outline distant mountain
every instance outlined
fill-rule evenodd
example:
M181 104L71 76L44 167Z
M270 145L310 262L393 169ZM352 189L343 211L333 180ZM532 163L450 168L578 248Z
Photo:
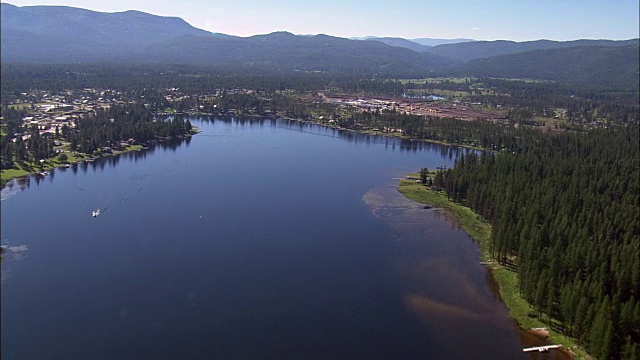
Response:
M211 34L215 37L224 38L238 38L238 36L225 34L223 33L215 33L215 32Z
M582 46L566 48L535 50L519 53L472 60L463 65L461 69L462 74L510 78L524 78L553 80L568 83L638 91L639 67L640 69L639 52L640 48L636 39L635 45L611 46Z
M352 71L393 76L416 76L427 75L433 71L450 67L456 64L448 59L399 47L393 47L377 41L358 41L324 35L308 36L297 36L290 33L281 32L244 38L223 34L215 34L195 28L179 18L157 16L135 11L104 13L69 7L35 6L22 7L2 3L1 52L1 62L52 63L129 62L266 67L272 69L316 71Z
M283 31L270 34L253 36L245 38L220 38L186 37L163 43L162 46L152 46L142 49L139 53L147 57L173 63L181 63L219 65L238 65L285 70L326 71L336 71L370 73L392 76L411 76L426 75L434 71L453 67L456 63L448 59L425 53L420 53L404 48L394 47L375 41L359 41L325 35L299 36Z
M624 46L637 44L639 39L632 39L623 41L603 40L588 40L562 41L543 40L520 42L502 40L492 41L480 41L439 45L426 50L429 53L462 61L468 61L473 59L488 58L493 56L504 55L534 50L582 46Z
M461 38L451 39L426 38L417 38L415 39L407 39L416 43L427 46L432 47L445 44L451 44L469 42L474 42L478 40Z
M365 36L367 37L351 37L350 40L376 40L384 42L389 45L409 48L415 51L423 51L431 47L444 44L451 44L465 42L472 42L478 40L460 38L456 39L421 38L410 39L394 37ZM414 46L416 44L424 46L423 48Z
M21 34L25 36L29 34L36 37L56 39L64 42L55 44L61 46L87 45L112 47L137 46L142 43L158 42L185 36L211 36L211 33L191 26L181 18L175 17L163 17L136 11L129 11L114 13L105 13L76 8L59 6L33 6L19 7L5 3L1 3L1 12L2 34ZM12 41L11 37L3 38L2 45L5 48L5 41Z
M332 71L384 76L412 78L457 71L470 74L506 77L522 77L587 83L592 80L600 84L637 84L638 72L638 39L623 41L597 40L581 40L566 42L543 40L519 43L510 41L476 41L440 45L430 48L402 38L380 38L367 41L353 40L325 35L295 35L285 32L243 37L209 32L193 27L180 18L157 16L136 11L104 13L69 7L49 6L34 6L20 7L1 3L1 48L0 59L2 63L111 63L215 65L261 69L296 71ZM443 39L417 39L422 41Z
M406 48L417 52L421 52L431 47L429 46L421 45L421 44L401 38L387 37L370 37L364 40L369 41L378 41L386 44L391 46L400 47Z

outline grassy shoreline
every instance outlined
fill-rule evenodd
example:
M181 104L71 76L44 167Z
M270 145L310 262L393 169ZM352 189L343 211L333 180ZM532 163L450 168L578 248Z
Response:
M0 170L0 187L4 187L5 184L12 179L24 177L38 173L44 172L56 168L85 161L91 161L110 156L116 156L125 153L144 149L145 147L141 145L131 145L121 150L115 150L111 153L97 154L67 153L68 157L67 161L61 161L56 158L51 158L39 163L29 162L21 166L17 165L19 169L8 169Z
M67 151L63 152L69 157L66 161L59 161L56 157L47 159L40 163L29 162L21 166L17 165L19 169L8 169L0 170L0 189L4 188L7 182L13 179L24 177L38 173L44 172L55 168L62 167L68 164L72 164L87 161L92 161L101 158L112 156L116 156L133 151L137 151L148 148L148 145L129 145L121 150L115 150L111 153L96 153L92 154L76 153ZM191 133L181 136L181 138L186 138L198 133L198 129L194 127ZM166 141L170 139L160 139L160 142Z
M559 323L555 321L542 321L537 318L535 310L519 293L517 272L501 265L491 258L490 244L492 229L490 224L468 207L453 202L441 191L436 192L413 180L401 180L398 185L398 191L407 198L419 203L432 205L438 209L442 209L455 218L462 228L479 244L481 252L481 261L486 263L499 288L500 295L509 310L510 315L518 324L524 330L541 327L547 327L549 331L548 342L562 345L573 354L575 359L593 359L582 348L578 347L575 341L554 329ZM415 173L407 175L419 179L419 174ZM435 174L431 173L432 179Z

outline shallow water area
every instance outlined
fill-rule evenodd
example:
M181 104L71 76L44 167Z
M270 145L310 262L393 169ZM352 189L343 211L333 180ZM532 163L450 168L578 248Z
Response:
M451 166L462 149L354 133L286 120L190 118L202 133L193 137L52 172L50 176L23 180L2 201L2 240L10 246L27 246L20 260L7 256L2 264L2 358L77 359L274 358L462 359L533 358L522 353L523 342L519 331L488 284L486 269L479 264L477 245L437 210L425 210L396 193L394 179L423 167ZM90 216L98 208L100 216Z

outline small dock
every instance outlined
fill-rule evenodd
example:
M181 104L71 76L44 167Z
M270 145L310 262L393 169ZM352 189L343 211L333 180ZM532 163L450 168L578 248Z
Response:
M526 348L523 349L523 352L534 352L532 351L544 352L548 351L548 350L562 347L562 345L545 345L547 346L543 346Z

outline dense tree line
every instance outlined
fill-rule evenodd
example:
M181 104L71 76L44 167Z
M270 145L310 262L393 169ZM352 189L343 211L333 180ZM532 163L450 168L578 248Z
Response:
M492 247L494 255L501 263L518 268L522 295L537 308L537 316L561 321L566 333L574 337L598 358L640 358L640 256L638 126L640 119L637 93L615 93L584 87L483 78L468 79L463 82L441 81L437 84L417 84L332 73L260 71L251 69L187 67L183 66L45 65L40 66L8 65L2 67L2 105L22 93L33 89L70 90L69 101L82 93L92 100L98 96L78 89L96 87L121 91L131 103L101 109L76 121L76 127L64 126L53 136L39 134L36 128L29 128L25 138L13 134L25 131L22 121L26 111L1 107L6 136L0 138L3 167L12 162L33 162L54 156L53 140L56 136L69 142L73 151L91 153L129 139L144 142L187 134L191 129L191 123L180 119L158 120L152 114L172 108L181 112L194 109L219 115L230 111L279 114L294 118L332 120L336 126L357 130L399 130L409 138L480 147L494 152L467 155L459 159L454 168L437 173L435 181L453 200L467 204L492 223L494 229ZM567 109L567 118L587 120L602 118L629 125L590 132L544 135L535 130L482 120L470 121L406 114L391 110L364 112L352 110L342 111L333 104L305 101L284 91L290 89L312 96L316 91L396 95L417 87L427 92L436 88L467 92L467 100L493 107L500 105L511 110L510 118L526 124L536 115L551 115L555 108ZM180 100L170 101L165 97L167 88L179 88ZM109 92L99 95L104 99L116 98L116 94ZM239 88L255 89L253 93L232 91ZM221 96L207 96L215 89L221 89Z
M122 141L133 139L137 142L144 143L161 138L172 138L189 134L192 128L189 120L177 119L162 120L156 119L146 107L140 104L126 104L111 107L106 109L99 108L96 112L76 122L76 127L72 129L62 127L62 135L70 144L72 150L84 153L91 153L101 148L116 146Z
M94 112L74 121L75 126L71 127L66 124L55 129L55 133L47 133L41 134L36 125L30 127L26 136L16 136L9 134L0 138L0 145L2 149L2 169L13 168L15 162L22 164L44 160L55 156L54 143L56 138L69 142L71 151L89 154L109 148L121 148L121 142L132 139L138 143L147 143L163 138L172 138L189 134L192 130L192 126L189 120L179 119L160 120L155 118L150 111L144 105L132 103L133 104L116 105L107 109L99 108Z
M219 66L151 65L132 65L128 66L111 64L31 65L8 64L2 66L2 98L3 103L22 92L26 92L33 89L46 89L52 91L89 88L107 88L125 92L136 91L140 92L150 89L178 88L183 92L190 95L202 94L217 89L228 89L245 88L260 91L270 91L290 89L300 91L315 91L326 88L342 91L359 92L370 94L393 95L401 95L404 89L400 82L346 73L266 70L241 67Z
M12 109L2 105L1 110L2 123L4 126L4 130L7 134L12 135L20 132L24 127L23 118L27 116L27 111L24 110Z
M474 121L465 121L452 118L442 118L434 116L413 115L391 110L363 112L353 112L336 120L338 125L350 129L359 130L376 128L401 130L404 135L413 139L438 141L456 145L465 145L494 150L507 149L515 149L520 143L519 139L525 137L532 137L534 130L513 127L512 125L497 124L489 120L478 119Z
M637 126L584 132L522 138L518 149L498 153L468 154L457 161L455 167L440 173L435 180L453 200L467 204L493 224L492 253L502 264L517 267L521 294L537 309L537 316L560 321L564 332L573 337L598 359L639 359L640 355L640 193L639 130Z
M41 135L36 125L34 125L29 127L26 135L14 137L8 135L0 137L0 148L2 151L1 156L0 169L6 169L13 168L16 162L20 164L24 164L28 162L36 162L50 158L55 156L54 143L53 137L49 134Z
M4 104L33 89L46 89L54 92L71 89L100 88L124 92L132 100L155 98L160 106L165 102L161 92L169 88L179 88L181 93L191 96L206 94L216 89L250 89L260 92L271 93L288 89L303 93L322 91L328 94L341 93L395 96L413 93L429 94L435 90L456 91L464 93L467 101L494 108L500 106L505 109L520 109L531 112L535 116L553 117L555 108L566 109L565 117L570 120L589 121L600 119L622 123L640 123L640 109L637 91L615 90L585 84L571 85L548 82L517 81L484 77L466 78L464 82L445 79L434 81L408 81L402 82L374 75L366 77L356 73L320 72L270 70L228 66L162 65L133 65L127 66L110 64L36 65L7 64L2 67L1 99Z
M598 87L602 89L631 91L638 92L639 45L637 39L624 46L579 46L567 48L543 49L486 58L473 59L462 66L461 73L468 74L507 78L528 78L552 80L569 84L580 86Z

